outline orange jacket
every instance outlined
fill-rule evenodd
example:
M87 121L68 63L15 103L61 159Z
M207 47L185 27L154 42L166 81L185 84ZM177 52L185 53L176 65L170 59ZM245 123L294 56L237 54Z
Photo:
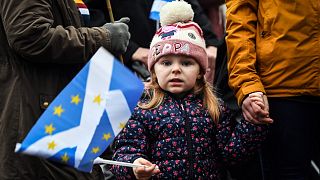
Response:
M240 105L245 96L252 92L260 91L267 94L270 97L281 97L307 95L320 96L320 25L320 0L297 0L293 1L273 0L266 0L262 1L254 0L227 0L227 35L226 39L228 50L229 63L228 61L229 85L234 91Z

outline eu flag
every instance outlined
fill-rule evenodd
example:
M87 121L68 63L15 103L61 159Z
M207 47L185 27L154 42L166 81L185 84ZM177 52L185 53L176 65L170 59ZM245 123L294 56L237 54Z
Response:
M67 164L85 172L89 172L92 170L93 162L108 146L126 123L138 101L143 91L143 84L131 71L127 69L120 63L108 52L101 47L86 65L63 90L54 100L38 120L21 144L16 145L16 152L32 155Z

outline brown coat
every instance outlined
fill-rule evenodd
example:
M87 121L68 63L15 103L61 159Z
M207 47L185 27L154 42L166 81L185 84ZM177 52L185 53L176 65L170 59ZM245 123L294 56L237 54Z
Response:
M319 0L300 0L292 1L272 0L274 1L266 0L261 1L255 0L227 0L227 35L226 39L227 43L229 60L228 67L230 81L229 84L235 93L240 105L245 96L252 92L259 91L266 93L270 97L279 97L309 95L316 96L320 96L320 18L320 4Z
M101 45L109 48L110 42L109 32L101 27L93 28L81 28L81 18L73 0L30 0L26 1L14 0L0 0L0 7L0 122L0 179L95 179L101 177L101 171L94 170L92 174L86 173L81 173L72 168L37 158L14 153L16 143L22 141L41 114L51 101L64 87L69 82L85 63Z

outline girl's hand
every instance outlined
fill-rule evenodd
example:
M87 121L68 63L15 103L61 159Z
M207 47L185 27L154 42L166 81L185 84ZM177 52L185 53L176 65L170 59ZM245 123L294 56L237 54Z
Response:
M150 179L152 175L160 173L160 171L157 165L155 164L153 164L149 161L143 158L138 158L132 163L135 164L144 165L144 167L137 167L133 168L134 176L135 174L136 179L141 180L145 180Z
M269 107L267 97L260 92L255 92L250 94L249 95L249 96L245 98L244 102L243 100L242 109L244 118L248 121L255 124L265 124L272 123L273 121L269 116Z

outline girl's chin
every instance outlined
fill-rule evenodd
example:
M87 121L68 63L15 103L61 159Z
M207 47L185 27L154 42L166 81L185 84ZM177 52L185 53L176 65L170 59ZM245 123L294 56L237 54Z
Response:
M172 89L167 92L169 92L174 95L180 97L185 95L188 91L180 89Z
M182 90L184 89L172 89L168 90L170 93L175 94L180 94L186 91Z

